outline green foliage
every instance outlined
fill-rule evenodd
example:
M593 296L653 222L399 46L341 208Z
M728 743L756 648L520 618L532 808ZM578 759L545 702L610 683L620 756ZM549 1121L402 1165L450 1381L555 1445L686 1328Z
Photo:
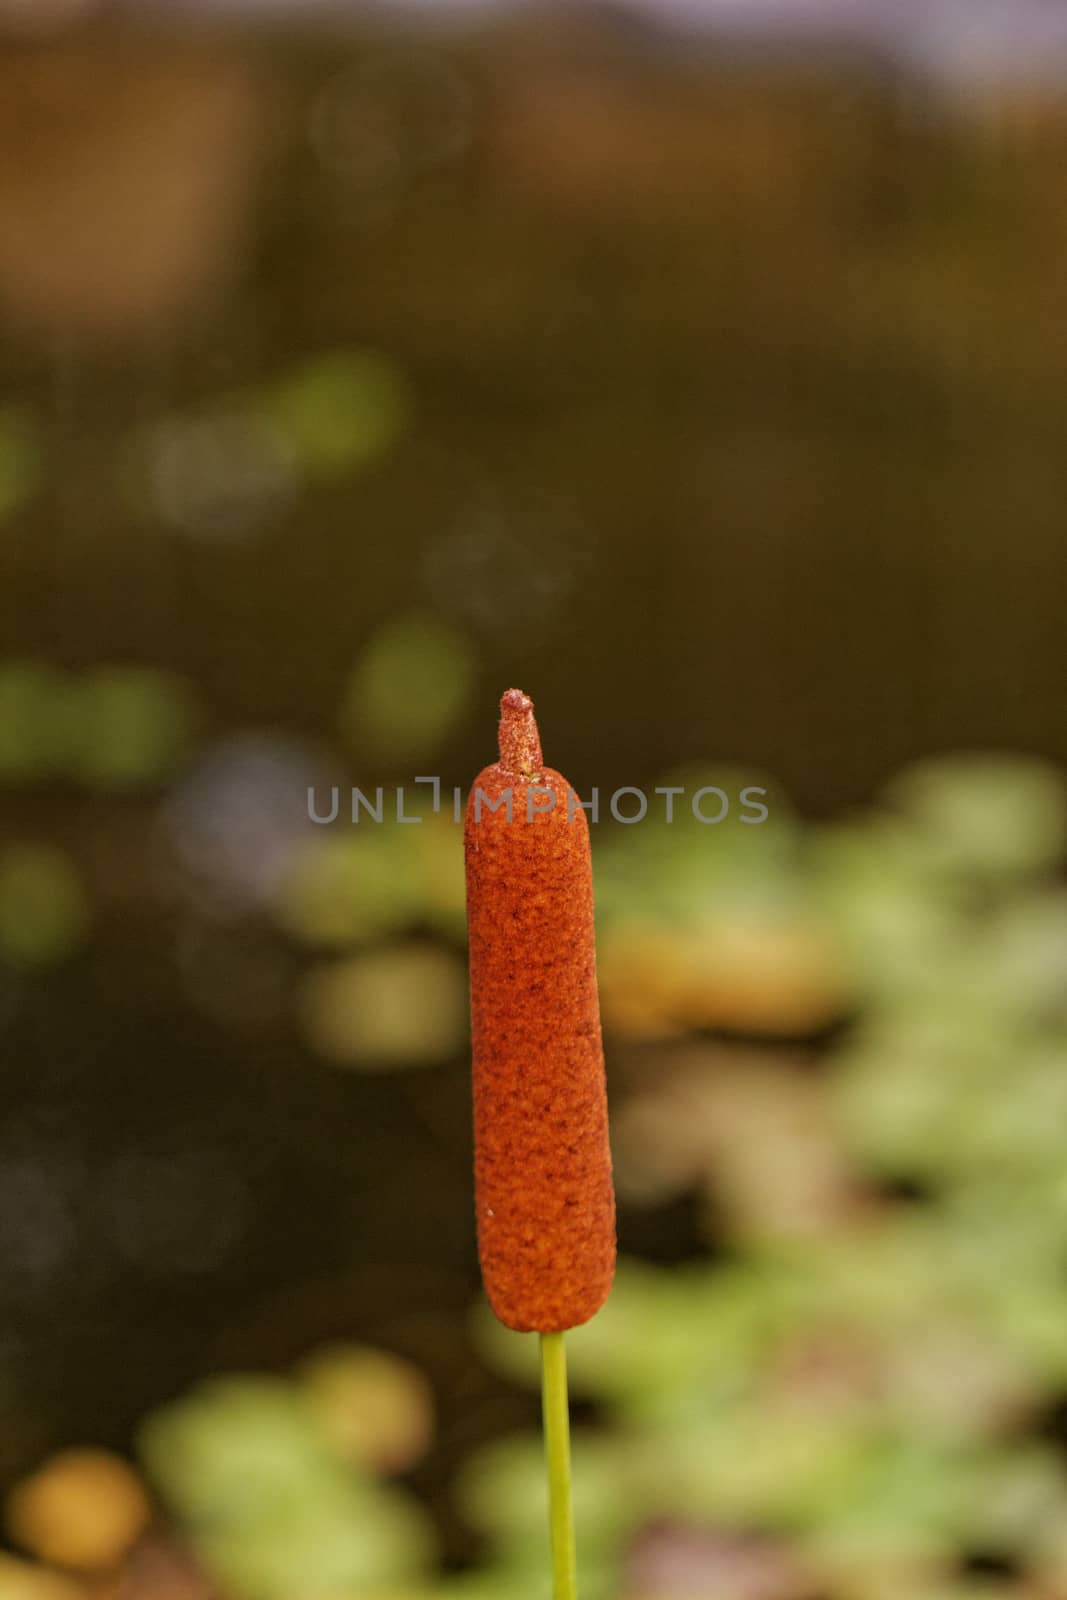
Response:
M0 664L0 780L11 783L29 783L49 777L62 762L65 719L63 712L67 682L65 675L50 666L28 660L10 660Z
M314 832L299 850L275 897L274 910L277 921L292 937L313 948L342 949L422 924L449 935L462 935L465 927L465 880L457 827L445 813L433 814L429 794L405 795L405 816L421 818L417 825L396 822L394 792L386 789L382 801L382 823L371 822L362 813L360 823L349 827L349 817L342 813L337 827ZM374 793L367 799L376 805Z
M23 507L33 495L41 479L43 460L43 450L38 419L29 409L15 404L0 406L0 522Z
M67 706L66 752L69 770L89 786L120 790L138 788L157 782L171 773L191 746L196 719L188 689L178 677L158 670L136 667L101 668L72 681Z
M336 350L321 356L279 380L267 394L265 408L292 445L309 479L326 478L361 467L381 455L403 434L409 423L412 403L409 388L401 372L388 357L372 350Z
M143 666L106 666L71 674L35 661L13 660L0 664L0 781L27 783L62 776L91 788L122 792L155 785L171 775L193 744L198 718L190 688L178 675Z
M933 859L948 872L972 873L977 880L1010 877L1050 869L1061 861L1067 841L1067 811L1061 777L1039 760L1020 757L975 755L930 759L901 773L887 791L887 799L915 824Z
M750 910L756 904L778 908L792 905L801 886L798 874L799 828L785 795L766 775L734 768L693 766L663 774L657 781L659 788L682 787L686 793L672 797L672 822L666 824L666 796L650 794L648 815L639 827L613 829L607 813L607 797L602 795L601 832L595 831L598 915L608 923L616 916L638 915L642 921L684 925L713 911L726 914L740 906ZM692 797L705 786L721 788L731 803L725 818L715 825L700 822L693 814ZM760 802L768 809L768 819L758 824L742 821L741 791L750 786L765 790ZM705 801L709 817L721 809L721 802L711 795Z
M379 825L354 826L313 834L298 854L279 892L275 910L280 924L295 937L312 946L342 948L367 938L396 932L418 917L422 897L416 859L400 827L383 822Z
M0 853L0 957L16 967L29 969L48 967L66 958L82 941L89 922L88 904L80 879L65 855L47 845L16 845Z
M289 1380L262 1377L233 1377L213 1381L151 1417L141 1429L141 1451L148 1471L169 1506L180 1517L209 1572L239 1600L281 1600L297 1591L329 1600L352 1600L378 1584L417 1577L429 1563L432 1544L425 1519L407 1494L377 1482L339 1454L304 1392Z
M453 954L426 944L410 943L393 945L318 967L309 972L301 988L301 1012L304 1029L312 1046L322 1055L340 1065L354 1065L369 1069L420 1065L454 1057L467 1037L467 988L463 966Z
M362 651L349 680L341 712L341 729L355 749L381 761L402 762L431 755L467 709L474 682L476 660L473 645L464 633L435 617L414 613L393 619L373 635Z

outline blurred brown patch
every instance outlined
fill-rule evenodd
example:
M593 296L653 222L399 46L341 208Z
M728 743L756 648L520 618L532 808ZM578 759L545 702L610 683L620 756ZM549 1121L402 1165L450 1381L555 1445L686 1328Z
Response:
M14 324L27 332L93 340L138 336L151 324L175 317L215 294L237 267L247 243L256 170L264 141L264 87L245 64L215 53L101 47L90 43L11 49L0 61L0 295Z

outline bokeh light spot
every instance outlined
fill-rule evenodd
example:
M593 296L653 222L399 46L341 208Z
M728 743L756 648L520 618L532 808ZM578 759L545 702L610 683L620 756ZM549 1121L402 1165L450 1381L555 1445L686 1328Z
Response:
M35 781L50 775L59 761L65 718L64 713L67 682L64 674L45 665L30 661L13 660L0 665L0 780L14 783Z
M9 848L0 858L0 954L17 967L47 967L63 960L80 944L88 927L89 913L85 893L73 867L62 853L46 845L25 845Z
M67 709L69 766L85 783L107 789L138 788L158 782L170 774L191 746L197 719L190 690L180 678L163 671L137 667L105 667L74 681L70 689Z
M466 1034L466 984L463 966L451 953L428 946L412 944L395 946L321 966L307 975L299 997L299 1015L310 1046L319 1054L336 1064L369 1070L423 1065L446 1060L460 1049Z
M250 401L242 406L230 401L200 414L167 418L154 425L143 437L135 463L148 501L163 521L178 531L206 542L244 544L276 524L296 498L300 484L295 448L281 427Z
M412 413L408 383L394 362L379 352L364 350L336 350L314 360L279 382L267 400L268 413L290 444L308 477L327 479L365 465L385 453L406 430Z
M137 1476L123 1460L101 1449L66 1450L49 1461L38 1471L15 1486L6 1504L6 1523L16 1542L43 1560L64 1567L93 1572L109 1569L125 1554L147 1525L150 1513L147 1495ZM0 1574L0 1593L6 1594Z
M359 658L349 680L341 712L342 730L355 748L379 760L400 762L430 755L450 733L468 707L475 682L476 656L474 646L463 632L429 615L415 613L389 621L371 637Z
M434 1430L433 1394L424 1375L411 1363L389 1353L359 1345L339 1344L315 1352L299 1369L302 1388L318 1425L335 1450L344 1458L376 1472L406 1472L422 1458L431 1444Z
M246 733L216 746L167 800L162 824L182 874L182 891L204 911L226 918L270 902L285 882L300 849L313 828L308 815L308 790L321 791L324 775L297 742L277 735Z
M28 409L17 405L0 406L0 521L19 509L30 499L39 484L43 463L43 452L36 418Z

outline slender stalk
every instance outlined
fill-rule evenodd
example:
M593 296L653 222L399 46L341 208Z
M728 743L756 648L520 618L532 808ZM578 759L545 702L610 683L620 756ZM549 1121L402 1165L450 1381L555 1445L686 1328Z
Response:
M565 1345L563 1333L540 1334L544 1439L549 1492L549 1508L553 1574L553 1600L576 1600L577 1591L574 1523L572 1505L569 1413Z

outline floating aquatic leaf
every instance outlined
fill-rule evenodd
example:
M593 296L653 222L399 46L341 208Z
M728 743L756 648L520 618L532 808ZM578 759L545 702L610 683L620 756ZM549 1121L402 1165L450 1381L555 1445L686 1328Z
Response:
M302 1364L299 1373L300 1385L318 1425L332 1446L345 1458L375 1471L392 1472L407 1470L423 1456L431 1443L434 1425L432 1393L425 1378L413 1364L383 1351L346 1343L320 1350Z
M299 1508L284 1511L248 1529L204 1530L195 1544L207 1568L228 1591L243 1600L286 1600L296 1593L339 1600L360 1600L368 1588L419 1574L429 1566L433 1546L427 1522L407 1495L347 1484L322 1493Z
M284 1379L248 1376L214 1380L156 1414L141 1428L140 1447L150 1473L170 1506L187 1522L194 1546L210 1573L240 1600L280 1600L295 1592L342 1596L420 1575L430 1562L433 1544L426 1518L406 1493L379 1485L344 1465L326 1440L304 1393Z
M548 1504L542 1443L534 1434L507 1437L483 1448L464 1468L457 1483L457 1498L471 1525L493 1536L508 1553L532 1544L542 1551L548 1516ZM586 1547L597 1547L617 1536L628 1522L626 1453L617 1440L581 1431L576 1434L572 1465L575 1517Z
M362 831L357 827L317 832L299 844L290 868L278 890L274 908L278 920L287 931L308 944L342 948L370 937L398 930L414 919L421 908L416 850L409 845L410 831L394 825L366 823Z
M976 978L986 990L995 992L1004 1004L1018 1014L1038 1018L1064 1014L1067 1009L1067 893L1060 889L1045 889L1015 899L1003 907L987 923L975 955Z
M889 787L886 797L916 822L929 849L942 866L961 873L995 877L1021 875L1053 867L1062 861L1067 842L1067 789L1062 772L1035 758L1005 755L963 754L924 761L900 774Z
M850 1574L872 1569L950 1560L952 1553L969 1539L980 1539L991 1458L964 1448L939 1446L917 1437L889 1437L872 1445L855 1474L838 1482L836 1494L823 1506L819 1525L810 1532L804 1546L828 1575L833 1574L843 1583Z
M208 1381L183 1399L153 1414L140 1430L140 1449L150 1475L168 1502L193 1525L237 1527L258 1524L310 1503L344 1479L322 1442L313 1419L294 1387L281 1379L236 1376Z
M1036 1161L1059 1162L1061 1149L1060 1132L1067 1117L1067 1053L996 1025L979 1010L972 1015L934 1010L873 1025L837 1062L834 1093L843 1133L866 1158L895 1175L949 1179L984 1172L991 1176L1014 1165L1022 1176Z
M872 822L836 824L817 829L810 840L809 853L814 911L829 930L854 982L867 996L911 992L940 983L947 959L953 956L968 930L965 899L957 888L940 882L930 855L915 831L880 818Z
M785 796L768 778L742 769L689 767L664 775L648 795L648 813L640 825L628 830L611 822L608 795L600 794L601 819L596 840L598 915L606 928L617 918L634 918L657 927L737 914L780 915L796 909L801 890L797 825ZM748 789L759 789L768 814L762 823L742 820L758 814L742 804L741 795ZM700 821L694 812L694 802L709 819L725 809L722 822ZM670 797L658 791L669 788L683 791Z

